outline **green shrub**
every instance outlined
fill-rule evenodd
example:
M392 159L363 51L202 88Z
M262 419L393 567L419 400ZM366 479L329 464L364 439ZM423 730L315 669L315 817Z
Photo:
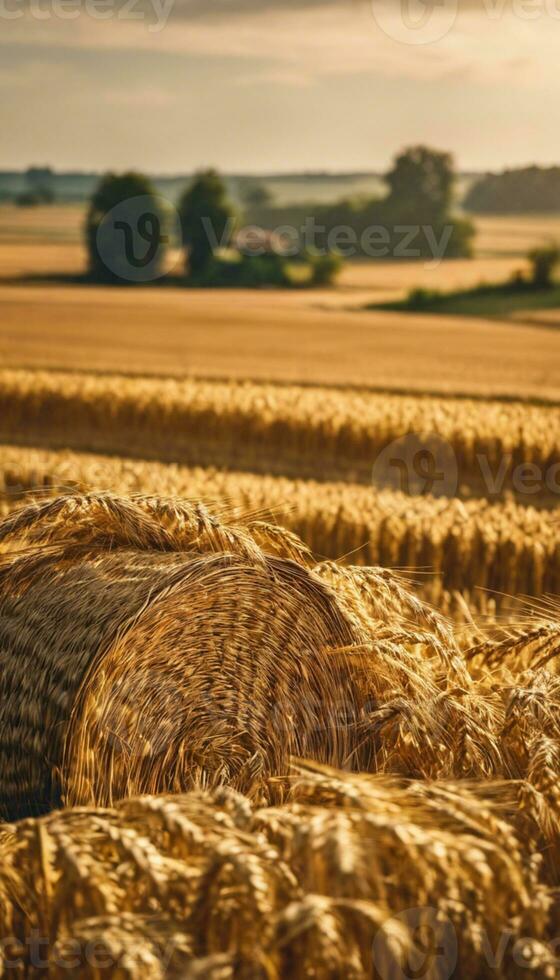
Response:
M236 255L232 257L225 257L213 255L200 275L191 277L192 284L208 287L223 287L254 288L271 286L283 287L291 284L286 261L282 256L274 254L268 254L260 256L254 256Z
M323 255L309 255L307 258L311 268L310 285L317 286L322 286L331 285L339 274L342 267L342 258L338 253L332 252L328 252Z
M430 306L443 296L440 290L429 289L422 287L417 287L410 290L407 297L407 306L412 309L419 310Z
M16 205L20 207L33 207L41 205L50 204L54 203L55 199L54 193L48 188L32 190L24 191L17 195L14 200Z
M560 258L560 250L556 242L551 244L535 248L527 255L531 264L531 281L534 287L539 288L551 288L553 284L553 274L556 266Z

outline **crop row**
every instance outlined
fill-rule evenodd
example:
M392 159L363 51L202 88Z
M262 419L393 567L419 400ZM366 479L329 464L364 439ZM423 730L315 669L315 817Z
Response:
M512 495L524 504L554 504L560 496L560 408L491 401L378 394L349 390L212 381L150 379L23 371L0 372L0 439L5 442L118 454L195 465L319 480L354 482L411 493L501 499Z
M317 555L361 565L379 565L403 570L405 574L416 573L424 595L439 603L444 593L461 592L478 609L502 608L506 596L539 596L560 592L560 523L551 511L522 506L512 501L493 503L483 499L448 500L425 497L411 498L402 493L342 483L318 482L196 468L106 456L4 446L0 448L0 482L4 511L19 502L22 492L32 489L50 493L54 488L85 487L125 493L144 492L206 501L214 510L272 517L298 534Z

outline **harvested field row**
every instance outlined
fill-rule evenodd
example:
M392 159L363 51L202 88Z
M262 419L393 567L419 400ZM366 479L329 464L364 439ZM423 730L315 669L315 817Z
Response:
M443 608L453 606L453 593L461 593L472 608L489 613L507 606L511 596L539 597L560 592L560 522L552 512L514 504L472 499L465 501L406 496L400 492L382 491L340 483L317 482L177 466L105 456L2 446L0 450L0 506L6 512L21 504L22 493L34 489L51 495L56 488L110 489L121 494L137 492L204 500L216 512L226 507L238 514L261 514L275 519L299 535L316 555L331 559L347 558L354 564L398 568L407 573L422 570L415 580L425 597Z
M425 962L426 950L417 945L422 929L427 930L438 953L438 976L515 978L555 976L554 945L558 919L549 872L539 857L529 857L536 826L529 802L514 828L506 819L519 788L490 784L477 789L459 784L419 784L383 777L354 776L305 764L293 767L285 802L263 809L227 788L208 793L129 799L115 808L66 810L5 827L0 845L3 901L0 905L0 925L5 963L18 964L9 975L31 977L45 975L32 966L37 949L28 937L44 937L40 956L49 958L51 975L96 979L108 975L129 980L192 980L345 978L402 977L407 964Z
M560 408L501 402L373 394L329 389L187 380L181 381L6 370L0 374L0 438L6 442L114 453L182 463L317 479L372 483L372 470L378 483L412 493L437 493L484 496L497 499L513 492L522 503L556 503L560 492ZM422 449L429 451L428 470L416 463Z

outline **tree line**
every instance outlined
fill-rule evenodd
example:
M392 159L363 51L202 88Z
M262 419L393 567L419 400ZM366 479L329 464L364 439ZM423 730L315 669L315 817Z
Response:
M486 214L516 214L560 212L560 166L546 168L531 166L524 168L510 169L500 173L490 173L476 181L468 191L463 204L465 210L475 213Z
M86 231L90 278L100 282L143 281L141 276L129 275L131 265L141 265L143 260L135 258L135 240L139 240L150 262L149 281L158 277L165 259L164 244L174 244L182 249L185 281L197 286L322 285L332 282L340 267L342 254L407 256L402 250L403 232L421 228L425 234L415 241L414 257L429 255L430 241L445 241L445 257L470 255L474 230L471 223L453 213L455 173L451 155L418 145L399 153L386 177L387 193L383 198L344 199L333 205L304 205L297 208L274 208L267 193L256 185L240 213L229 198L224 180L214 169L198 173L182 193L176 209L175 242L169 229L170 215L149 178L140 173L106 174L92 196L87 216ZM342 252L339 231L352 232L353 249ZM311 247L301 230L311 217L314 224L314 238ZM383 248L368 250L364 242L383 242Z

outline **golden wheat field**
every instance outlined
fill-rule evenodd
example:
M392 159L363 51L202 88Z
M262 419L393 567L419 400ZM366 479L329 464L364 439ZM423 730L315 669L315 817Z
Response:
M560 616L559 422L558 400L398 394L360 388L4 368L0 374L0 964L5 977L220 978L343 978L558 977L560 835Z
M560 143L553 110L560 94L556 0L0 0L0 807L0 980L560 980Z
M78 273L84 259L77 243L82 215L75 207L0 213L0 568L0 977L141 980L451 980L560 977L560 336L552 329L453 318L358 312L356 306L374 295L399 295L418 282L418 266L350 264L336 289L304 293L95 288L39 282L40 274ZM446 263L435 275L452 286L505 276L551 220L482 219L479 259Z

